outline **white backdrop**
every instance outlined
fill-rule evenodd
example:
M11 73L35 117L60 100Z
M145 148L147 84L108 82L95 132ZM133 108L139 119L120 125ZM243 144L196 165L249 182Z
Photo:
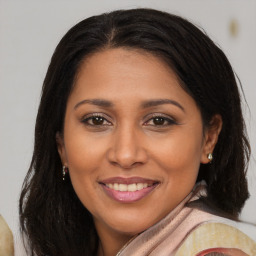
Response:
M18 199L22 183L26 172L29 166L32 154L35 118L40 96L41 86L52 54L58 42L67 30L79 21L89 16L116 9L124 8L145 7L155 8L178 14L185 17L204 28L207 33L225 52L242 82L245 94L250 110L245 106L249 136L251 141L253 159L251 161L248 176L249 186L251 197L247 202L241 216L246 222L256 223L256 166L255 162L256 150L256 80L255 76L256 58L256 0L160 0L156 1L146 0L130 0L124 1L116 0L102 1L96 0L92 1L80 0L73 1L63 0L42 1L28 0L0 0L0 212L6 220L16 236L18 232ZM256 231L248 227L248 233L256 238Z

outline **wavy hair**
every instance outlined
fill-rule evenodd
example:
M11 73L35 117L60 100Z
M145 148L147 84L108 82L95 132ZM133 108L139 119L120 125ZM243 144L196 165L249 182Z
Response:
M221 49L204 33L198 28L183 18L163 12L151 9L133 9L116 11L88 18L82 21L69 30L59 43L53 55L43 84L41 100L36 121L34 150L31 164L23 184L19 205L21 230L28 243L27 247L30 255L50 256L60 255L65 256L96 255L99 240L94 225L92 217L86 208L82 205L74 191L69 177L64 183L62 177L62 164L56 147L56 132L62 132L67 101L75 81L77 73L81 64L89 55L106 49L123 47L145 51L162 59L176 74L183 89L192 96L200 110L204 127L208 126L213 115L218 114L222 116L223 126L218 141L213 153L214 161L209 165L201 165L197 181L204 180L208 183L208 195L205 200L230 216L237 217L248 196L246 173L250 151L250 147L247 139L241 107L240 93L232 67Z

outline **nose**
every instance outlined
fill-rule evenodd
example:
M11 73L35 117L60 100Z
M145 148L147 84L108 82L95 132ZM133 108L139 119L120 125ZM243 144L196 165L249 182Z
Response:
M126 126L126 127L118 129L113 136L114 137L111 143L111 147L109 148L108 155L108 159L111 164L118 166L124 169L130 169L136 166L141 165L146 163L148 158L143 137L135 128Z

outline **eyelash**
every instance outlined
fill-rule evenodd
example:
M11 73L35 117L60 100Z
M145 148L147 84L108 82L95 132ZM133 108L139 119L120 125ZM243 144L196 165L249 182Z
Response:
M104 114L100 113L92 113L94 114L86 115L86 116L82 118L82 122L88 126L96 127L101 128L99 127L111 126L112 124L113 123L108 120L110 118ZM168 117L160 113L155 113L151 115L150 116L150 117L147 121L143 123L143 125L148 126L155 127L159 128L173 125L178 123L173 119L174 118ZM164 122L161 124L150 124L150 121L155 122L153 121L160 122ZM96 121L102 122L102 124L92 124L93 120ZM101 120L96 120L99 119Z
M82 118L82 122L87 125L90 126L96 127L99 126L99 127L104 126L110 126L112 124L109 120L108 122L108 116L107 118L104 114L100 113L92 113L94 114L86 115L86 116ZM91 122L94 120L92 119L97 120L97 118L100 119L102 119L103 122L107 122L107 124L102 124L98 125L91 123L88 122L92 121Z
M159 128L162 127L170 126L178 123L173 119L174 118L168 117L167 116L160 113L153 113L155 114L151 115L150 119L144 123L144 125L149 126L154 126ZM158 120L157 119L162 119L158 121L162 121L166 124L147 124L151 121L155 121L153 120L157 121Z

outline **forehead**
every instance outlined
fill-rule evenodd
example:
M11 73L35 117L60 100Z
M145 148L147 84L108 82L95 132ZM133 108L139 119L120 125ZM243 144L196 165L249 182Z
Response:
M176 75L166 63L161 59L149 53L139 50L118 48L114 49L109 49L98 52L86 58L80 67L74 87L72 92L70 98L76 98L76 100L84 100L81 98L103 98L111 101L143 99L144 100L155 98L164 98L168 97L180 99L186 103L190 103L194 101L184 90L180 85Z

